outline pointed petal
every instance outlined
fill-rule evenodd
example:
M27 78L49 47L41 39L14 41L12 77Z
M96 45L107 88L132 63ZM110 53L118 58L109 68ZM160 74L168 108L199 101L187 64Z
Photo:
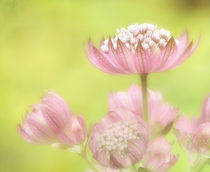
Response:
M205 99L203 103L203 105L201 115L201 120L204 122L210 122L210 94L208 94Z
M142 44L139 40L136 50L135 59L136 67L139 73L149 73L150 71L150 59L148 57L148 53L142 46Z

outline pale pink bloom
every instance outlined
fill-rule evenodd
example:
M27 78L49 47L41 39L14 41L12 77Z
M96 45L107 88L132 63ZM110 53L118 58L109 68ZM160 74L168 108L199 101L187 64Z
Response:
M85 139L87 135L87 130L85 121L82 115L81 114L77 116L72 114L70 119L69 123L66 124L64 129L63 130L60 134L59 137L60 141L66 144L70 144L69 145L73 144L73 145L77 144L81 144Z
M178 114L178 109L172 107L167 104L164 103L163 100L161 93L149 90L148 93L148 112L149 124L152 131L152 133L156 133L162 132L168 129L172 124L174 120ZM114 93L112 92L109 96L109 106L110 110L113 110L117 108L123 108L128 109L132 111L138 116L142 117L142 94L141 89L138 85L134 84L128 89L128 92L122 92Z
M66 145L73 145L82 143L86 137L87 132L85 123L84 119L82 115L76 116L70 112L67 104L61 97L56 94L52 92L48 92L42 99L41 103L39 104L32 105L32 112L26 114L26 118L23 120L23 124L18 126L18 130L22 137L27 141L33 143L49 144L58 143Z
M202 111L201 114L201 118L202 122L210 122L210 94L208 94L203 103Z
M193 139L193 145L196 150L201 153L206 154L209 156L210 156L210 128L210 122L206 122L208 123L202 123L197 130L195 134L195 137Z
M112 38L106 40L102 40L99 48L97 48L93 45L92 41L89 41L88 51L86 49L86 53L91 63L101 70L108 73L115 74L143 74L148 73L165 71L174 68L178 66L193 53L197 46L198 42L193 46L192 40L189 44L188 32L183 33L178 39L174 39L169 32L164 29L158 29L157 26L150 24L135 24L133 25L129 25L127 29L123 28L117 31L118 33Z
M94 126L90 136L89 147L93 154L93 156L102 166L110 168L115 169L125 168L141 160L147 146L148 138L148 129L147 125L141 118L137 118L132 112L124 109L116 109L115 111L111 111L98 123Z
M169 170L176 162L178 158L178 156L177 155L173 155L171 151L172 147L171 144L169 144L165 138L166 137L161 137L150 143L144 156L142 161L145 168L150 170L151 171L165 172Z
M176 123L175 130L176 135L180 144L186 149L190 151L194 150L202 153L208 152L209 154L210 150L210 96L208 95L205 99L203 103L203 105L200 118L192 118L190 121L187 117L183 116L179 117L179 118Z
M132 84L128 89L128 91L126 92L116 92L118 93L111 92L109 96L109 110L111 110L111 111L117 108L124 108L130 110L136 114L142 117L142 95L141 88L136 84Z
M200 120L197 118L193 118L189 120L187 117L183 116L181 116L176 122L175 128L175 132L178 140L181 145L186 149L188 150L192 150L193 149L193 145L192 142L196 132L200 124Z
M148 107L149 115L149 123L151 127L151 130L155 132L152 133L159 133L161 132L163 134L167 133L171 128L173 124L173 123L176 118L178 114L178 108L173 107L168 104L169 103L164 103L162 96L160 92L149 91Z

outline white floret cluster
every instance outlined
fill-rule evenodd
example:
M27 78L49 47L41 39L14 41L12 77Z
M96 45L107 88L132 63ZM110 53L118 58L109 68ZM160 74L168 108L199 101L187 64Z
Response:
M145 23L140 25L138 24L129 25L126 30L126 28L119 29L117 30L117 34L111 39L114 49L117 49L117 41L118 39L130 49L134 49L135 50L140 40L142 47L146 50L153 50L158 48L160 50L164 48L170 39L171 37L171 33L168 31L162 28L160 29L158 29L156 25L150 24ZM109 39L105 40L101 47L100 47L102 51L106 53L107 52L109 51L109 46L108 48ZM177 44L178 44L178 40L175 39L176 43Z
M99 141L99 149L102 150L106 150L107 152L111 152L115 150L119 151L120 152L125 150L128 146L128 142L129 140L138 139L140 138L140 134L136 125L137 124L128 123L124 123L120 122L109 127L106 131L100 138Z

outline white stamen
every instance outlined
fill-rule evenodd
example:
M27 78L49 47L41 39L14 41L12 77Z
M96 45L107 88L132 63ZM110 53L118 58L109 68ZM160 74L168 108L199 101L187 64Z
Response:
M117 39L120 39L122 43L126 45L126 47L130 49L135 50L139 42L139 40L142 45L142 46L145 50L156 51L158 50L156 49L160 49L160 50L164 48L171 37L171 36L170 32L164 29L158 29L156 25L150 24L145 23L140 25L138 24L134 24L127 27L128 28L117 29L117 33L111 40L113 44L113 48L115 49L119 48L117 46ZM110 52L109 51L108 44L109 40L105 40L103 45L101 46L101 50L106 53ZM175 39L176 44L178 44L178 40Z
M114 125L110 126L104 134L100 137L99 142L99 150L104 149L110 152L114 150L123 151L127 148L128 144L128 141L131 139L135 139L139 138L139 133L136 126L134 124L128 123L123 123L119 122L121 123L117 123Z

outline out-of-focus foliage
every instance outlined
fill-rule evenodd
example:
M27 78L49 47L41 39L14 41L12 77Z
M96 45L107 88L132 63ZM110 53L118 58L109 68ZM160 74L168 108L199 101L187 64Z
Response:
M51 90L56 92L66 99L72 111L76 113L81 112L84 116L90 126L103 116L107 110L107 96L110 90L127 90L128 86L133 82L140 83L138 76L111 76L100 71L91 65L86 58L84 51L84 47L90 36L95 42L99 42L102 36L106 37L115 32L116 28L123 27L135 23L139 23L150 22L171 31L173 35L179 36L187 27L192 38L197 39L201 33L202 37L199 47L190 59L185 62L182 66L176 69L165 73L151 74L149 77L149 88L162 91L166 101L175 106L179 106L181 113L197 116L199 115L202 102L205 96L210 90L210 45L209 41L210 35L210 9L208 5L198 5L188 9L185 4L173 0L83 0L0 0L0 6L0 118L0 172L55 172L59 171L66 172L73 172L84 171L87 165L80 157L67 151L60 151L47 146L40 146L29 144L22 139L17 132L17 123L21 121L29 104L39 102L39 97L43 94L45 90ZM180 154L180 158L178 162L171 170L173 172L180 171L184 171L188 165L187 156L177 144L173 134L167 136L174 144L174 152ZM205 167L204 171L209 171L209 167Z
M176 5L177 5L182 8L196 8L204 6L206 6L210 7L210 1L208 0L170 0L175 2L173 3Z

